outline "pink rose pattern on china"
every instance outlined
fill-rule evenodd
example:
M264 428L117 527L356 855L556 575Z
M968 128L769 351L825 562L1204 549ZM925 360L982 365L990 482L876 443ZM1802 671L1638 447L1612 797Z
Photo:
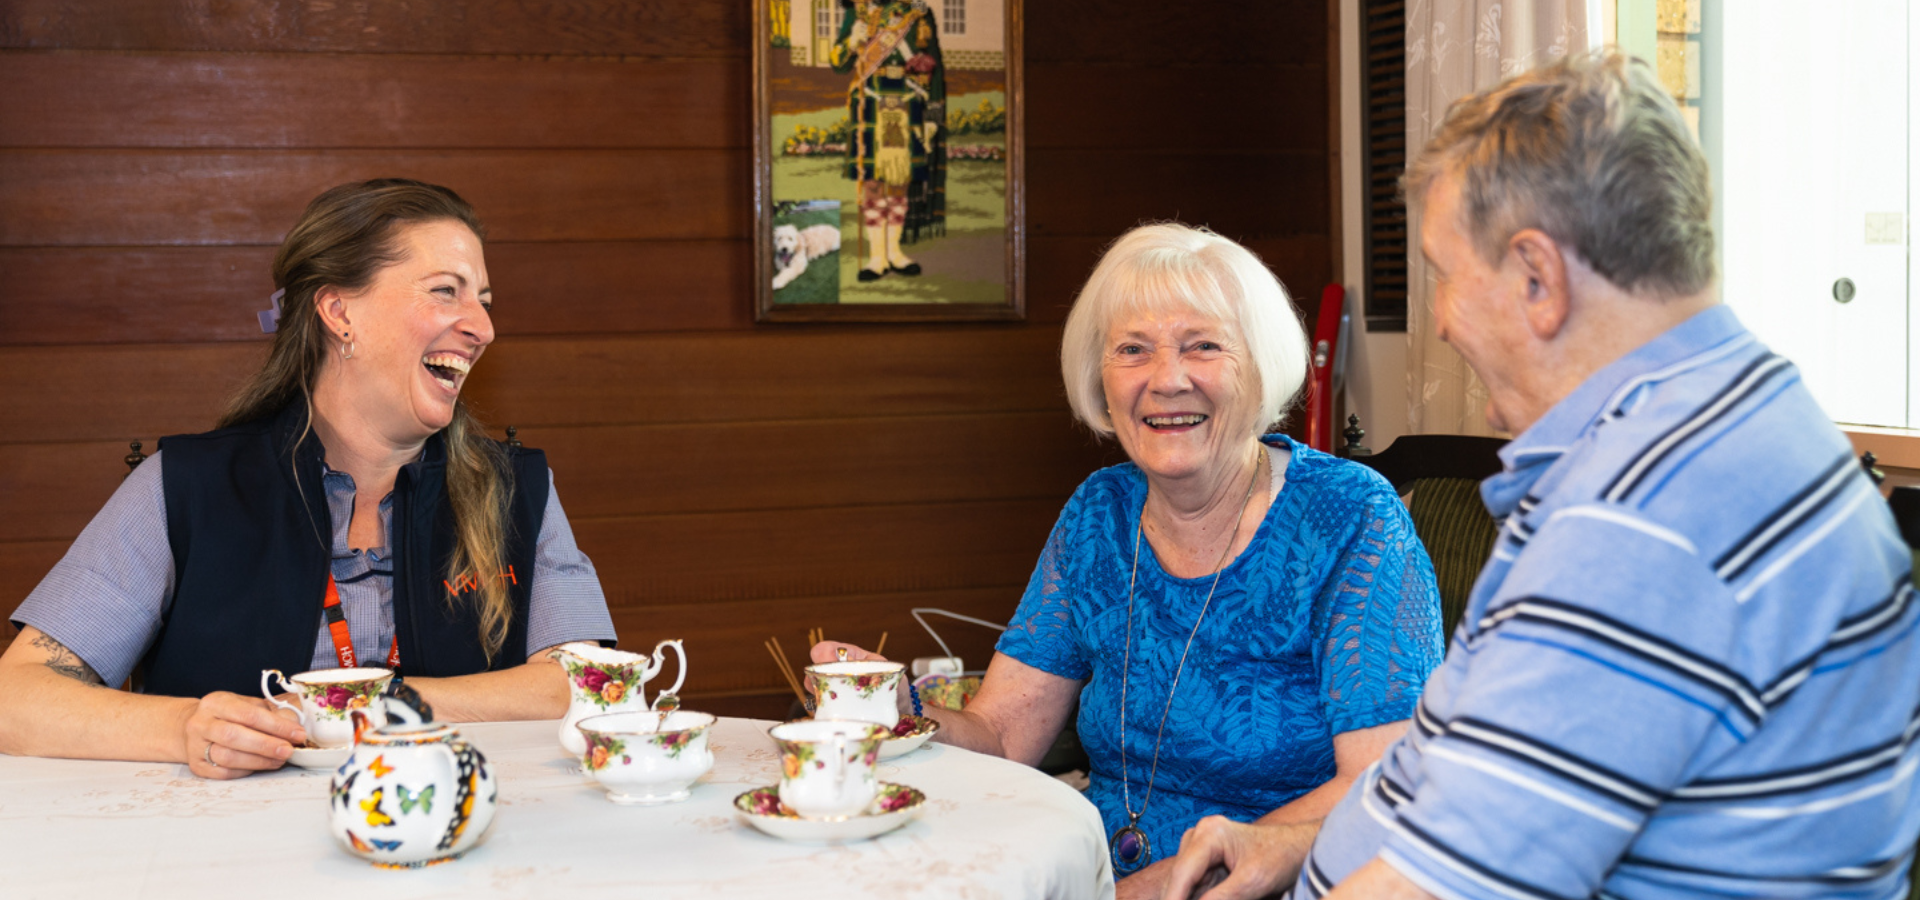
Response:
M379 695L382 685L378 678L360 681L300 686L302 695L316 707L323 716L333 719L342 719L352 710L367 707L373 697Z
M667 752L668 758L677 759L694 738L705 731L704 727L649 736L648 740L654 745Z
M893 682L901 676L897 671L861 675L824 677L817 675L809 675L816 694L831 699L838 699L838 695L831 685L845 678L851 680L853 689L859 692L862 699L870 699L879 689L892 687Z
M578 696L591 702L603 710L617 704L634 692L640 680L639 668L637 664L617 666L603 666L566 660L565 665L570 680Z
M735 801L735 807L740 811L751 815L792 819L802 818L784 806L779 799L777 787L770 785L751 790L738 796ZM867 815L876 815L896 812L915 807L924 802L925 794L907 785L883 782L873 804L868 810Z

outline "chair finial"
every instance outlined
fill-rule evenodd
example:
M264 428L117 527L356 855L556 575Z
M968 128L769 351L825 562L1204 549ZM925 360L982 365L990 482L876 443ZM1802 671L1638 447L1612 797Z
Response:
M509 447L517 449L521 448L522 444L517 438L517 427L510 425L506 429L507 443Z
M122 459L129 468L129 473L146 459L147 455L142 452L142 441L130 441L129 447L131 452Z
M1348 423L1343 432L1345 443L1339 451L1338 455L1343 458L1351 458L1371 455L1371 450L1360 443L1366 433L1360 426L1357 414L1351 414L1348 418Z
M1873 451L1867 451L1860 456L1860 464L1874 486L1878 488L1885 480L1886 476L1884 472L1876 468L1877 459Z

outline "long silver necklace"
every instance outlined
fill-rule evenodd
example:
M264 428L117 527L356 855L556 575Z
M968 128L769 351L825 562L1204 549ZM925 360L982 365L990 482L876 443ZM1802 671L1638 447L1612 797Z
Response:
M1129 588L1126 646L1123 668L1120 744L1123 773L1123 803L1128 816L1128 823L1115 831L1109 840L1117 869L1129 872L1152 863L1152 850L1148 836L1136 825L1150 804L1165 725L1193 642L1209 608L1258 482L1262 467L1257 456L1250 482L1232 533L1217 565L1215 577L1184 648L1169 693L1157 731L1152 761L1141 808L1136 813L1131 804L1126 748L1127 724L1127 697L1129 684L1134 597L1141 539L1144 528L1145 508L1143 504L1140 522L1137 526ZM1264 457L1267 451L1261 446L1258 452Z

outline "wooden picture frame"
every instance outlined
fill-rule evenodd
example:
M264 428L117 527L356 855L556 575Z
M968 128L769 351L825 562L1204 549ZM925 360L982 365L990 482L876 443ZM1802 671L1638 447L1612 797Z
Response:
M757 322L904 322L1022 320L1025 316L1025 220L1023 163L1022 0L754 0L753 106L755 318ZM850 102L856 83L864 89L864 103Z

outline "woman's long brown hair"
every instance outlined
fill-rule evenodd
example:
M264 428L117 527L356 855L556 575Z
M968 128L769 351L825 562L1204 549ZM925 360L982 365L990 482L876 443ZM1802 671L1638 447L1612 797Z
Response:
M315 295L328 285L350 293L365 290L379 270L400 260L405 253L400 237L403 225L446 220L461 222L484 241L485 229L469 203L447 188L406 179L380 179L334 187L314 198L278 250L272 268L275 286L284 291L281 316L266 363L232 398L218 428L269 418L296 401L306 406L310 431L313 388L329 348L329 337L315 307ZM511 472L500 445L488 437L461 398L445 431L447 453L446 482L457 539L447 575L452 582L470 574L480 626L478 636L490 662L502 649L511 623L512 603L504 578L504 551Z

